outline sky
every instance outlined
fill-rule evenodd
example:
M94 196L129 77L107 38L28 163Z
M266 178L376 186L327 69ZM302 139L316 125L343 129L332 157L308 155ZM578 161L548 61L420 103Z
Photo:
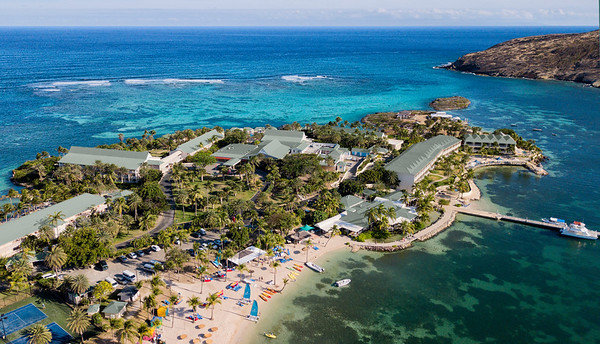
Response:
M454 0L450 1L432 0L236 0L0 0L0 26L598 26L599 0Z

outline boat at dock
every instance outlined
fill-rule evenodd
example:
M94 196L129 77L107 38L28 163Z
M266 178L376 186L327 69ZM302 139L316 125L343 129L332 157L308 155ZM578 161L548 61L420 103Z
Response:
M540 132L543 130L539 128L533 128L532 130L535 131Z
M345 286L351 283L351 279L343 279L334 283L334 286L339 287Z
M325 271L325 269L319 266L314 263L310 262L305 262L306 266L315 271L319 273L321 273Z
M564 224L566 227L566 223L565 220L557 218L551 217L549 218L543 218L542 221L546 223L559 224Z
M560 232L561 235L569 236L578 238L582 239L593 240L598 240L598 233L594 231L591 231L587 229L584 223L575 221L571 225L567 227L565 226Z

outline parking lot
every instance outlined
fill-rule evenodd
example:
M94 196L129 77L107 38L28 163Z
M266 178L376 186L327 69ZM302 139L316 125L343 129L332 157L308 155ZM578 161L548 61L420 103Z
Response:
M165 252L162 248L159 252L155 252L148 250L150 253L143 256L132 259L128 257L126 262L122 262L117 258L106 260L109 269L102 271L97 263L93 268L63 270L63 274L72 275L83 274L88 278L90 285L94 285L98 282L103 280L108 277L116 279L118 283L124 269L136 274L137 280L144 280L152 278L152 273L146 271L142 269L143 265L153 260L164 263L165 259ZM212 240L219 239L219 233L208 232L207 235L197 238L192 238L186 243L182 243L177 246L184 250L192 249L193 243L202 240Z

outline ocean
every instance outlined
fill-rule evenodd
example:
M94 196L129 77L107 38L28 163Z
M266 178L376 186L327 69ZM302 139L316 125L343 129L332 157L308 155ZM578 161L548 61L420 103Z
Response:
M498 28L36 28L0 28L0 191L10 187L10 170L42 150L54 152L58 146L91 145L116 142L120 132L129 138L153 129L162 134L182 129L218 125L225 127L238 126L278 125L292 121L325 123L339 116L351 122L373 112L426 108L435 97L462 95L472 100L471 108L453 113L485 129L511 127L526 138L534 139L549 158L544 165L550 174L542 178L518 168L497 168L478 171L476 183L482 188L485 208L535 219L552 216L587 222L589 228L600 229L600 150L600 90L572 83L484 77L431 68L470 52L484 49L511 38L537 34L586 31L594 28L572 27L506 27ZM263 331L277 331L281 343L592 343L600 341L599 267L600 251L598 244L563 238L550 231L460 216L457 223L436 238L397 254L355 253L340 252L324 259L325 273L298 281L297 292L283 295L280 309L264 316L248 339L261 344ZM354 280L346 289L332 289L328 284L345 276Z

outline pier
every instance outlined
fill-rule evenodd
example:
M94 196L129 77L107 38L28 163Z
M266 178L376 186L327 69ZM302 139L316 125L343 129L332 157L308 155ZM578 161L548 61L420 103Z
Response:
M560 231L567 224L554 223L550 223L511 216L485 211L473 209L469 209L468 207L460 207L450 206L448 210L463 214L496 220L500 221L504 221L527 225L535 227L555 230ZM590 230L591 233L599 233L594 231Z

